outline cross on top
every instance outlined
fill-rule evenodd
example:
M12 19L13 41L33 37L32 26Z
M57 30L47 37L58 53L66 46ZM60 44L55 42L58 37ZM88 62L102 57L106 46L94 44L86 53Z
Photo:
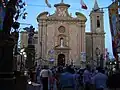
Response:
M61 3L65 2L63 1L65 0L61 0Z

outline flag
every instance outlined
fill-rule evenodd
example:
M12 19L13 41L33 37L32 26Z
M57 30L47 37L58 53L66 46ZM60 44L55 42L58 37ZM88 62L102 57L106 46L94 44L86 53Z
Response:
M81 8L83 9L87 9L87 7L83 0L81 0Z

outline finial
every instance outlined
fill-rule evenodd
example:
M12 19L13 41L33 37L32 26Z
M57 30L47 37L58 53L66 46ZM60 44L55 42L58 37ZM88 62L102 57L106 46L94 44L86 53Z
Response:
M61 0L61 3L65 2L63 1L65 0Z
M99 10L99 6L98 5L97 0L95 0L95 1L93 10L97 11L96 10L98 11Z

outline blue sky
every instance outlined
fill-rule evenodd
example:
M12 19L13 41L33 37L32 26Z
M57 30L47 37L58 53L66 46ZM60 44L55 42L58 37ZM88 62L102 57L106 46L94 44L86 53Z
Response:
M28 13L28 15L26 19L24 20L20 20L21 23L25 22L24 23L32 24L36 29L37 31L38 26L37 19L36 21L37 15L38 15L42 12L45 11L49 11L50 14L54 13L55 7L54 9L54 4L60 3L62 1L60 0L48 0L49 2L52 6L51 8L48 8L46 5L44 0L23 0L27 3L26 10ZM86 31L90 31L90 20L89 16L90 12L92 9L94 5L94 0L83 0L87 6L89 8L86 10L81 9L80 2L80 0L64 0L64 3L70 4L72 6L69 9L69 13L72 13L73 17L74 16L76 11L78 11L84 14L87 18L86 27ZM108 9L104 9L104 29L106 33L105 38L105 47L109 49L107 50L111 53L109 54L112 55L112 50L111 39L111 35L109 26L109 22ZM100 8L109 6L112 2L112 0L97 0L98 4ZM26 27L25 25L21 25L21 27Z

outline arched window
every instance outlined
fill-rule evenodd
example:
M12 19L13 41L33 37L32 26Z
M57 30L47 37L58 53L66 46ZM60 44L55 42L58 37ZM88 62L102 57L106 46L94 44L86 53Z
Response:
M97 28L100 28L100 20L98 15L97 18Z

